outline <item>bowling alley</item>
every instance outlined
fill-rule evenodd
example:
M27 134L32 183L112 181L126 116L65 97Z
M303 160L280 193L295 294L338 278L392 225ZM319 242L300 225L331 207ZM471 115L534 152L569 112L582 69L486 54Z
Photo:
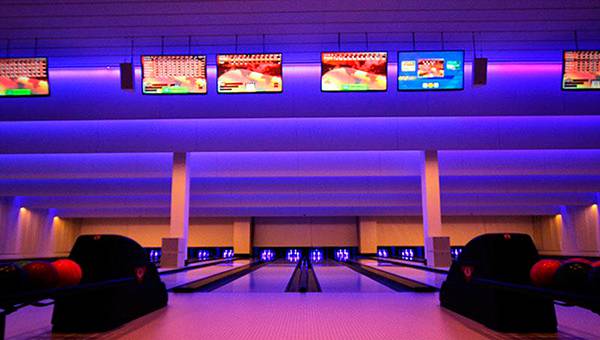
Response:
M0 16L0 340L51 339L359 340L600 339L600 0L447 1L135 0L2 0Z

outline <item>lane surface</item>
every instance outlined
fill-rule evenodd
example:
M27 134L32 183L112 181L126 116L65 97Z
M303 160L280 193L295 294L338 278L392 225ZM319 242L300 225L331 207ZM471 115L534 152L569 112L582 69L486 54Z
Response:
M242 293L255 292L266 293L285 292L285 289L295 269L296 264L280 263L271 263L248 274L213 291L219 293Z
M391 292L395 292L395 291L349 268L331 261L328 261L322 264L317 264L313 265L314 270L322 290L325 293L338 293L361 292L369 293Z
M446 278L446 274L437 273L419 269L377 261L378 260L364 259L360 259L358 262L364 265L367 265L381 270L417 281L435 287L440 288Z
M236 260L229 262L222 263L196 269L170 274L161 275L161 280L164 282L168 289L196 280L201 279L216 274L241 266L248 264L249 260L243 259L245 260Z

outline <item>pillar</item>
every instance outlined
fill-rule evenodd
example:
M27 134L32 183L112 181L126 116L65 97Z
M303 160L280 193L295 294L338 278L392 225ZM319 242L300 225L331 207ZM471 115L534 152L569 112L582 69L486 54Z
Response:
M250 218L237 218L233 224L233 248L235 256L241 256L243 257L252 255L252 224Z
M170 226L170 237L162 239L162 244L161 267L181 267L185 265L185 261L187 257L187 248L189 229L189 208L190 186L190 157L189 153L173 153L173 160L172 178L171 195Z
M451 263L450 246L449 237L443 236L441 216L441 203L438 154L438 151L423 151L421 162L421 184L422 206L423 223L424 233L425 255L428 266L437 267L449 267Z
M362 255L375 255L377 252L378 241L377 238L377 223L375 219L370 217L359 217L358 229L359 241L359 253Z

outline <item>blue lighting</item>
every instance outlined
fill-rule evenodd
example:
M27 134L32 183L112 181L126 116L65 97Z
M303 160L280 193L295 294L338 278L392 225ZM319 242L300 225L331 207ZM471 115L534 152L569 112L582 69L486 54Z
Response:
M266 249L261 252L261 256L260 257L262 261L270 261L274 260L275 256L275 253L270 249Z
M414 251L411 249L403 249L401 252L401 258L405 260L413 260L414 258Z
M310 254L310 258L313 263L318 263L322 261L323 257L323 256L322 252L318 249L313 249Z
M205 260L211 257L210 252L207 250L199 250L197 255L198 259L203 260Z
M299 261L301 257L301 251L300 251L297 249L290 249L289 251L288 249L287 255L286 257L289 262L295 263Z
M234 251L232 249L228 249L223 251L223 256L221 257L226 258L232 258L234 255Z
M458 248L454 248L452 249L451 250L451 255L453 259L458 259L458 256L462 253L462 249Z
M337 249L335 253L335 258L337 261L344 262L348 260L349 258L349 254L348 249Z

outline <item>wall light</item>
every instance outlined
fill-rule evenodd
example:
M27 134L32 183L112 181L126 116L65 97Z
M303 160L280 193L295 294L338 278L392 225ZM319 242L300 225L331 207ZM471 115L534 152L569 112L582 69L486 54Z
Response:
M25 212L27 209L24 207L20 207L19 211L21 212Z

